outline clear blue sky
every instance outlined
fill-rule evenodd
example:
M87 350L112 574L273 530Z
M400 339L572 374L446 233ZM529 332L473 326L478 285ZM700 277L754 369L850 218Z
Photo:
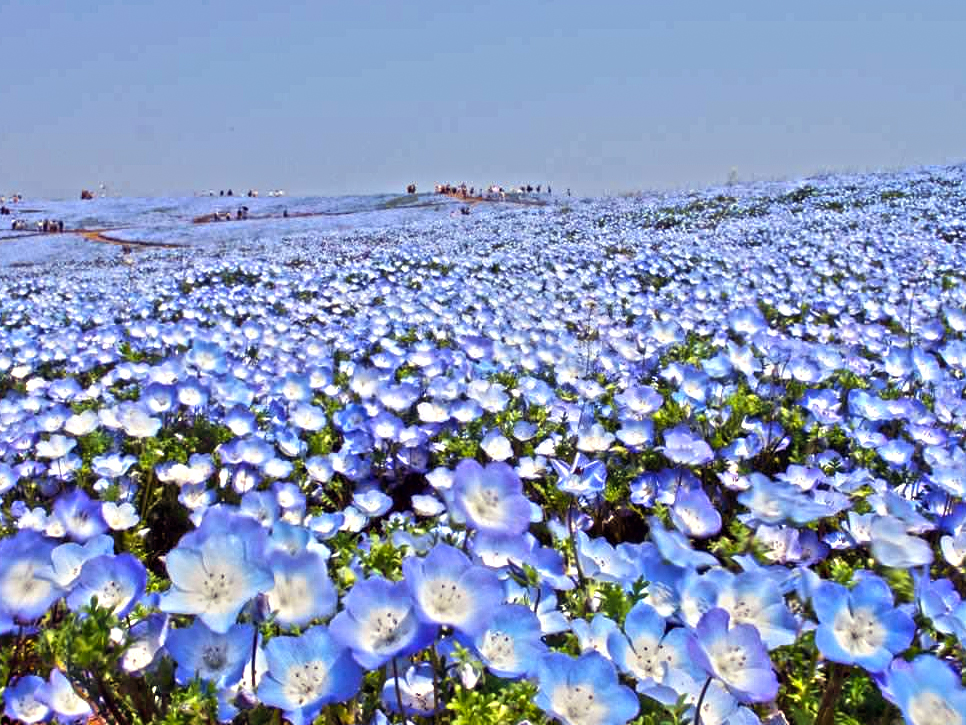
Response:
M479 183L544 183L586 194L695 186L724 181L733 167L743 179L797 176L823 170L861 170L966 160L966 1L796 2L682 2L539 0L446 2L233 0L229 2L110 0L2 0L0 12L0 193L71 197L104 181L113 191L142 195L229 188L331 194L395 191L413 180L424 190L436 181Z

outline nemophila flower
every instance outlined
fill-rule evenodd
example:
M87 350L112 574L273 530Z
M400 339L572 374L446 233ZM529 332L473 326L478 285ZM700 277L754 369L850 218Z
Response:
M57 585L51 558L54 542L31 530L20 530L15 535L0 539L0 612L24 623L41 617L53 603L63 595L63 589Z
M590 459L578 451L570 465L557 459L550 459L551 464L558 477L557 486L563 492L574 496L592 498L603 492L606 482L607 475L606 466L603 461Z
M713 569L700 576L688 576L681 582L682 596L681 608L686 624L695 626L704 612L698 607L689 608L686 603L692 593L707 602L708 608L719 607L729 612L731 625L749 624L755 627L768 650L794 643L798 636L800 625L786 604L782 588L766 568L734 574L722 569Z
M802 551L800 541L801 532L797 528L785 526L773 526L759 525L754 536L755 541L760 544L763 556L772 562L778 563L799 562L802 556Z
M503 588L495 572L487 568L474 564L460 551L449 545L438 544L423 558L411 556L404 559L402 565L404 579L416 603L417 616L423 621L435 624L451 626L455 629L469 635L474 635L486 628L494 607L503 602Z
M631 562L623 558L613 546L603 537L590 537L583 531L578 531L575 536L576 554L584 576L599 581L621 583L634 578L635 569Z
M12 489L17 483L18 477L13 468L6 464L7 463L0 462L0 495L1 495Z
M666 633L666 619L644 601L636 603L625 619L623 633L615 628L607 634L606 651L621 671L635 678L638 682L638 690L654 697L651 688L660 687L668 668L690 667L690 657L687 653L687 639L690 635L685 628L678 628Z
M146 407L138 403L125 402L119 405L117 411L117 420L126 435L139 439L150 438L156 435L161 426L161 419L152 417Z
M484 665L494 674L499 677L514 679L521 677L533 671L537 662L548 650L542 639L543 634L540 621L530 608L519 604L503 604L496 608L486 630L478 634L470 640Z
M806 429L810 431L816 422L822 426L833 426L842 423L843 417L840 411L842 404L839 394L835 390L825 389L809 389L805 393L798 403L811 414L806 422Z
M616 436L624 445L633 450L652 445L654 438L654 425L651 419L638 420L621 418L621 428L617 431Z
M513 456L513 451L511 443L501 432L499 428L494 428L487 433L480 442L480 447L487 455L491 460L500 462L505 461Z
M307 376L292 372L288 372L279 383L273 392L291 403L295 403L312 399L312 391L310 383Z
M706 552L695 551L686 537L678 531L667 531L655 516L648 519L650 537L665 561L680 567L693 568L703 568L717 565L718 561L713 555Z
M175 674L178 683L183 686L189 684L196 676L218 688L230 687L238 682L247 663L251 658L255 628L250 624L237 624L230 627L226 633L214 633L197 618L189 627L168 630L164 647L178 665Z
M257 694L262 703L283 710L284 716L295 725L305 725L312 722L325 705L346 700L354 695L361 685L363 671L353 659L349 650L337 642L326 627L319 625L306 630L300 637L283 636L272 638L264 648L269 670L258 686Z
M639 702L633 691L619 683L614 665L598 652L588 652L575 659L560 653L548 653L538 662L535 673L539 689L533 702L550 716L557 718L566 725L622 725L635 716L639 709Z
M898 658L894 660L884 675L884 687L888 696L900 709L906 721L912 725L961 725L966 722L966 689L962 686L960 674L956 672L946 663L934 656L926 654L917 657L910 663Z
M711 380L708 374L689 365L684 365L682 369L678 386L678 392L674 394L674 398L683 405L689 405L701 407L707 402Z
M294 555L276 554L270 557L268 564L274 578L274 587L267 592L268 605L276 615L276 621L283 626L304 626L314 619L328 616L334 612L337 602L336 590L328 575L325 559L314 551L303 551Z
M166 558L166 568L173 585L162 597L159 605L162 612L198 615L214 632L225 633L233 623L244 605L257 594L269 591L274 585L274 578L238 535L220 532L211 534L194 545L184 543L184 537L177 547L169 552Z
M677 529L689 537L701 539L716 535L721 529L721 516L703 489L699 487L692 489L682 485L677 491L674 502L670 510L671 521Z
M433 496L420 494L414 494L411 498L412 511L418 516L429 518L437 516L446 510L446 505L437 498Z
M72 542L65 543L58 546L51 551L50 557L53 570L53 579L60 587L69 588L78 577L85 562L95 557L112 554L114 550L114 539L107 535L99 535L90 539L82 545Z
M15 721L30 724L46 721L51 716L51 709L38 697L47 685L43 679L34 675L27 675L10 681L4 691L3 696L5 705L4 714Z
M689 652L695 665L709 676L720 680L735 697L743 702L767 702L775 699L778 691L778 681L772 665L757 629L748 623L729 626L730 616L726 610L716 607L705 613L695 628L694 637L689 644Z
M335 512L333 513L324 513L309 515L305 520L304 525L312 531L315 536L323 541L329 540L335 536L344 524L345 516L343 512Z
M70 723L85 720L92 714L92 708L76 691L71 683L60 669L54 668L50 672L48 682L37 689L35 696L38 701L48 706L59 722Z
M327 417L324 409L304 402L300 402L293 405L289 415L289 421L296 427L302 430L313 432L321 430L327 424Z
M665 445L656 447L670 460L675 464L700 466L713 460L714 454L710 446L702 439L696 435L684 425L680 425L671 430L664 432Z
M966 556L966 529L964 529L954 536L946 535L942 536L940 540L940 547L944 558L946 562L955 567L961 566L963 561Z
M741 705L741 701L717 680L708 681L706 677L694 676L686 670L669 668L661 689L649 689L644 693L670 707L675 707L679 698L683 697L684 703L689 706L683 715L691 722L697 722L697 708L699 701L701 706L700 721L703 725L760 725L761 721L753 711Z
M583 452L594 453L607 451L613 443L615 439L615 435L606 430L600 423L595 422L591 425L582 427L578 430L577 449Z
M294 467L292 463L279 457L274 456L263 462L260 468L261 472L269 479L283 479L289 476Z
M926 572L919 576L913 574L916 586L917 603L922 614L931 621L936 630L944 634L955 634L962 642L966 637L966 606L950 579L931 580Z
M37 457L43 459L55 459L62 458L72 451L76 446L76 440L72 438L59 435L52 435L48 440L40 440L37 444L35 450Z
M135 623L128 632L124 650L119 661L121 669L130 674L138 674L149 668L157 661L167 637L169 616L155 613Z
M540 581L549 583L557 590L566 591L575 587L573 580L565 574L564 560L561 552L552 547L540 546L533 535L526 533L522 536L514 534L491 534L479 533L470 541L470 549L473 555L489 568L500 570L501 578L516 576L520 578L523 564L529 565Z
M436 711L438 707L435 697L435 682L431 666L427 664L420 664L408 667L399 677L389 677L384 684L381 695L381 701L384 707L393 712L399 712L399 703L401 702L404 715L432 716Z
M530 526L531 512L530 502L523 493L522 481L512 467L502 462L493 462L484 467L472 459L463 459L456 467L454 473L454 484L448 492L453 512L465 521L469 528L486 533L521 534Z
M86 435L92 432L98 428L100 424L99 418L97 414L94 410L86 410L79 414L73 415L66 419L64 423L64 430L72 436L78 437Z
M872 519L869 531L871 543L871 551L877 562L886 566L906 569L930 564L933 560L933 552L928 543L917 537L908 535L906 524L892 516L878 516Z
M167 412L172 409L175 403L175 387L155 382L148 385L142 390L139 401L145 405L151 413L157 414Z
M147 581L147 572L140 560L128 553L116 555L108 555L91 558L84 563L67 599L68 606L75 612L92 603L93 597L97 598L98 606L109 610L119 618L126 616L133 608L144 593Z
M363 667L370 670L381 666L394 657L410 654L426 647L433 639L437 631L437 626L420 621L416 612L416 605L405 582L390 582L377 576L356 582L344 599L343 608L333 619L330 625L333 634L339 642L351 649L355 660Z
M124 502L119 504L114 502L106 501L101 504L101 512L102 516L109 528L115 531L121 531L129 529L136 525L140 519L132 503Z
M119 453L111 453L101 456L97 456L92 459L91 463L92 471L97 475L105 478L112 479L125 475L132 465L137 464L137 458L132 455L123 455Z
M209 397L208 391L202 382L196 379L187 379L178 382L176 386L176 396L179 404L191 409L198 409L203 407L207 404Z
M370 490L353 494L353 503L362 513L371 518L379 517L388 512L392 505L392 498L375 487Z
M248 408L241 405L235 405L225 414L224 423L236 436L243 437L252 433L257 429L256 417Z
M911 642L916 628L912 619L905 611L894 607L892 590L881 578L866 573L851 591L836 582L824 581L819 584L812 596L812 604L819 621L815 637L816 645L827 659L844 664L860 666L871 672L880 672L886 668L894 656L904 651Z
M214 375L223 374L227 369L227 362L225 353L217 343L199 339L195 339L190 350L185 355L185 361L200 372Z

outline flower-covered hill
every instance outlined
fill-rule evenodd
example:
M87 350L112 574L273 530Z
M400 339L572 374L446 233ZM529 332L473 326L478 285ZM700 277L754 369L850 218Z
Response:
M464 215L457 200L431 196L301 200L255 200L249 220L196 224L222 199L38 202L38 215L69 220L71 229L107 228L132 251L71 234L0 239L0 646L6 715L20 720L105 718L125 723L204 718L265 723L277 711L296 724L324 716L350 722L435 718L437 722L657 722L752 723L780 711L793 722L867 722L901 713L908 723L966 720L964 665L966 520L966 398L966 166L869 175L833 176L608 199L534 198L531 203L479 203Z

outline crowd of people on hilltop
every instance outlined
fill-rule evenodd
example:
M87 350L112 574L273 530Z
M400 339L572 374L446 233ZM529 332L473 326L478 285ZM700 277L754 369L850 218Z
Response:
M203 196L216 197L233 197L237 195L232 188L219 190L217 193L210 189L206 192L201 192L197 195ZM249 198L258 198L260 194L259 190L255 189L249 189L243 194L240 193L236 196L243 196ZM269 192L268 197L280 197L285 195L285 190L277 189Z
M468 186L465 182L458 185L450 184L435 184L435 193L456 196L460 198L482 198L487 200L506 199L507 194L528 195L535 193L539 194L543 193L543 184L534 185L528 184L507 188L495 184L485 188L479 187L478 194L475 186ZM552 190L548 183L546 187L546 194L551 196Z
M7 203L14 204L21 202L23 198L21 194L12 194L9 198L5 196L0 195L0 205L3 205L5 209ZM7 213L10 213L8 208Z
M64 232L65 228L63 220L58 220L45 219L34 222L33 229L39 233L60 233ZM26 220L20 219L13 219L11 226L11 231L27 231L31 229L31 225Z
M236 210L233 215L231 211L216 211L211 216L211 221L229 221L233 219L238 220L244 220L249 218L249 208L247 205L243 205Z

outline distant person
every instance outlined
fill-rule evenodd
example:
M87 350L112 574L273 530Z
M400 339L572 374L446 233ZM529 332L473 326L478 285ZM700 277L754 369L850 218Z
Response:
M224 190L220 190L219 192L219 196L222 197L224 197L225 193Z
M228 197L232 197L233 195L233 191L230 187L228 191L227 190L227 195Z
M64 224L63 220L59 220L57 223L58 228L58 232L62 233L64 230Z
M571 189L567 187L566 194L568 197L571 196Z
M282 214L283 218L288 218L289 214L287 209L283 209Z
M550 195L552 194L551 188L549 184L547 187L547 194Z

